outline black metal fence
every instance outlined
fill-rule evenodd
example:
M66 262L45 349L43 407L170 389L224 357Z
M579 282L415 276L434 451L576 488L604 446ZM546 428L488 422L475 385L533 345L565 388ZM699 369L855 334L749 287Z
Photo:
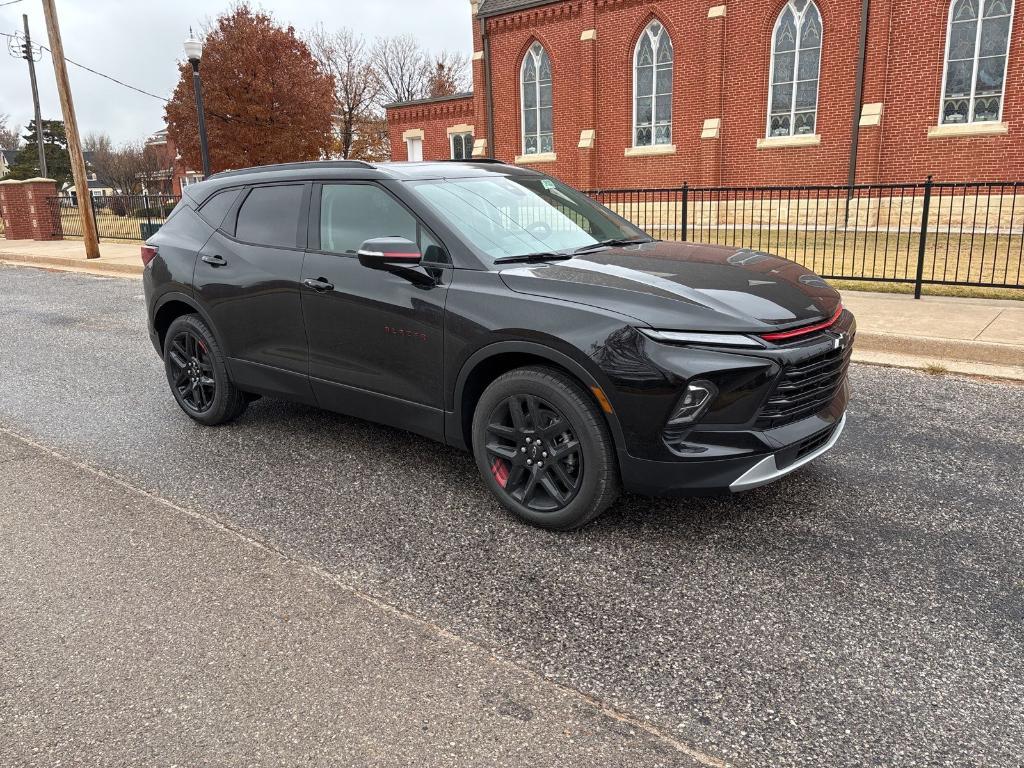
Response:
M93 214L100 239L133 240L146 240L157 231L181 198L169 195L113 195L93 197ZM53 223L54 233L72 237L83 237L82 221L76 198L64 195L48 198L50 219Z
M926 182L901 184L738 187L592 190L588 194L657 238L671 240L690 240L772 252L793 260L827 278L915 284L915 296L920 296L922 285L932 284L1024 289L1024 182L940 183L929 178Z

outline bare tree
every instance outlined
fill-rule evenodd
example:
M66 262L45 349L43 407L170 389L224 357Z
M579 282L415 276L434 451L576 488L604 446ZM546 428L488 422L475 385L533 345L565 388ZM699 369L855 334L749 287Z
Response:
M21 142L21 126L15 125L8 127L10 116L4 113L0 113L0 149L11 150L18 149Z
M85 135L82 142L82 147L84 151L96 153L103 153L113 151L113 142L108 134L93 131Z
M335 105L335 118L338 142L337 153L344 159L381 159L371 152L366 156L369 145L364 141L360 141L360 131L378 119L376 107L380 89L380 83L370 57L370 51L364 38L348 28L342 28L333 33L327 32L322 24L308 33L307 44L322 70L334 77Z
M376 40L371 50L371 60L380 83L379 99L382 103L401 102L422 98L426 94L431 65L430 58L412 35L403 35L394 37L381 37Z
M426 86L426 96L435 97L452 95L469 90L470 86L469 69L469 60L465 54L452 51L443 50L433 56Z
M105 142L101 140L94 144L91 166L100 181L124 194L135 194L141 191L147 179L160 169L152 149L140 143L127 143L113 149L108 138Z

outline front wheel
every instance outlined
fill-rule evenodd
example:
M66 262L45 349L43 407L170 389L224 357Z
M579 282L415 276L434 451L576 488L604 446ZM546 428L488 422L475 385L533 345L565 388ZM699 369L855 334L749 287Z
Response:
M619 492L619 479L614 447L606 423L595 405L580 386L566 374L551 368L531 367L513 370L499 377L486 389L476 407L472 428L473 451L476 462L489 487L504 506L528 522L547 528L569 530L581 527L596 518L612 504Z
M216 425L236 419L245 409L247 404L246 396L236 388L230 379L223 353L209 328L200 316L191 314L179 317L172 322L165 336L164 349L165 370L172 393L182 410L197 422L208 425Z

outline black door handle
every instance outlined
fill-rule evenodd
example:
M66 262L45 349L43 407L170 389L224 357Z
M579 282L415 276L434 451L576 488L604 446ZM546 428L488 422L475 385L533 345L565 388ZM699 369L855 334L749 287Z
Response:
M318 278L316 279L307 279L303 280L303 285L307 287L322 292L334 290L334 284L323 278Z
M221 255L207 255L202 255L202 261L215 267L223 266L227 264L226 260Z

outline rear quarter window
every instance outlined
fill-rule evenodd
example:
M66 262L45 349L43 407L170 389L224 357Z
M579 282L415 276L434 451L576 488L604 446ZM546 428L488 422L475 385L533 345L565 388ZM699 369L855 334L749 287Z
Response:
M198 210L200 216L214 228L218 228L223 224L224 220L238 196L240 190L236 188L218 192L209 198Z

